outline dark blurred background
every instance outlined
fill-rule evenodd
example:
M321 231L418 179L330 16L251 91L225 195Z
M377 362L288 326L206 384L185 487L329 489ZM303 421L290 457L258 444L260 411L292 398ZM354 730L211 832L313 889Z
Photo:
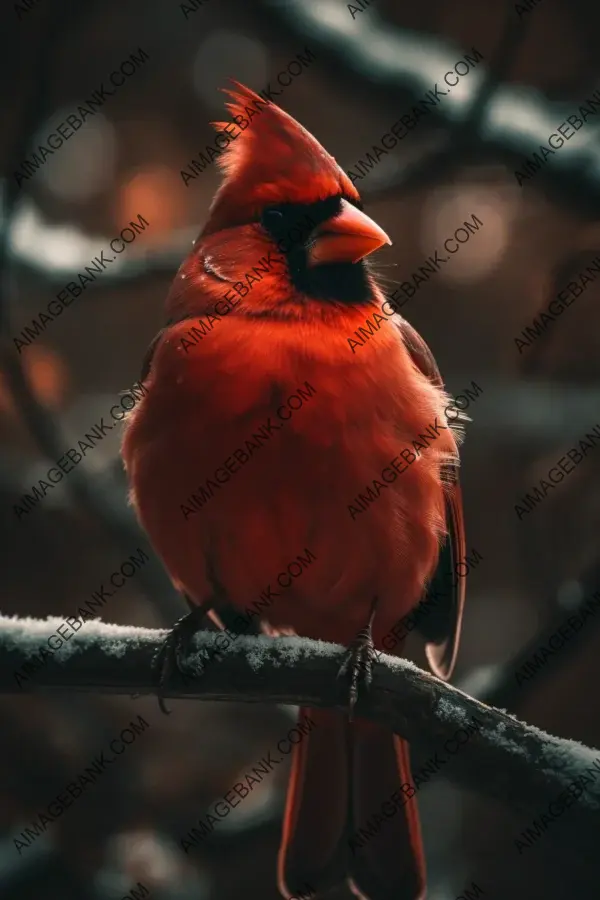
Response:
M455 684L555 734L600 746L595 680L600 674L598 626L593 619L534 678L517 688L514 671L547 634L600 585L598 450L594 452L521 521L513 506L600 418L600 279L520 354L513 339L600 251L600 112L521 187L513 173L600 84L597 41L600 7L578 0L507 4L494 0L426 0L411 4L379 0L363 11L358 3L212 0L74 4L53 0L5 5L1 15L3 88L2 140L3 181L0 410L0 554L3 576L2 612L22 616L69 615L139 547L149 548L126 506L126 487L119 456L119 425L28 514L17 519L12 507L138 378L145 349L163 322L163 304L171 279L202 225L221 176L213 164L186 186L179 173L214 137L209 121L227 119L220 90L231 76L260 91L309 45L317 59L286 87L280 101L349 171L435 83L474 47L484 57L442 103L357 183L368 211L394 240L374 263L390 288L404 281L473 213L484 225L406 304L402 312L429 342L452 394L476 382L484 390L473 405L462 457L468 545L484 557L469 577L463 638ZM274 874L287 769L284 764L187 856L178 843L195 823L291 727L293 709L249 705L172 701L172 716L162 718L153 699L17 693L0 699L0 814L4 837L0 850L1 899L114 900L142 884L156 900L277 898ZM598 896L597 875L563 851L550 832L520 856L512 840L529 823L502 806L459 791L440 775L419 792L432 900L452 900L474 881L491 898ZM38 840L19 855L12 840L121 728L141 713L153 727ZM186 610L153 557L104 607L105 621L166 628ZM151 225L19 355L12 339L140 213ZM18 190L13 171L138 47L150 57Z

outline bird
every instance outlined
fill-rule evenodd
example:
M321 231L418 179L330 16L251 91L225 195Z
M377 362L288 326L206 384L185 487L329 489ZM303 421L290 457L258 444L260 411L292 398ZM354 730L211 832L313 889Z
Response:
M121 451L129 485L129 499L158 556L195 614L209 612L219 624L219 608L241 610L308 548L312 561L285 589L274 590L262 620L265 633L294 635L343 645L352 656L353 687L370 677L370 650L385 648L385 636L454 570L465 549L464 520L458 469L465 422L446 418L449 398L430 348L385 293L370 255L392 242L384 230L366 213L353 181L310 132L283 109L235 80L225 91L231 121L210 123L228 139L216 161L224 174L198 238L177 272L166 301L167 322L149 346L141 377L147 391L127 417ZM315 728L294 749L276 874L279 890L288 899L308 883L317 897L345 883L356 896L374 900L422 900L426 895L426 869L416 800L401 803L362 847L351 837L392 796L402 798L402 785L411 784L409 746L403 738L359 715L352 703L349 715L333 709L310 709ZM464 579L458 579L419 626L431 670L448 680L456 660L465 597ZM298 393L304 387L303 403L293 410L287 400ZM369 340L350 341L368 327Z

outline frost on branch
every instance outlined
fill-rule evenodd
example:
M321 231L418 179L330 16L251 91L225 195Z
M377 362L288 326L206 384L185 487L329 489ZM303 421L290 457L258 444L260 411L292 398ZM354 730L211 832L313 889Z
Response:
M414 760L446 758L442 774L462 787L509 804L519 815L520 828L548 820L548 835L559 842L563 851L597 862L596 835L600 826L600 753L574 741L557 738L482 703L401 659L382 654L375 660L371 690L360 692L355 714L384 725L410 742ZM151 661L167 632L107 623L97 620L84 623L75 631L58 618L43 620L0 617L0 690L5 693L23 693L40 689L116 693L154 693L156 689ZM337 676L345 651L337 645L295 637L239 636L227 641L222 632L202 631L195 636L193 650L187 658L187 676L175 673L163 690L166 697L245 702L267 702L346 710L347 684ZM548 810L562 804L564 812L550 820Z

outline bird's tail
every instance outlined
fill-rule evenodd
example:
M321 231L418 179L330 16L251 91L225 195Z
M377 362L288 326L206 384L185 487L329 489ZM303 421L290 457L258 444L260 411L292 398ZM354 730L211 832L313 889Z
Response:
M318 897L348 879L354 894L373 900L421 900L425 895L425 865L419 823L411 777L407 744L384 728L363 720L348 721L343 715L327 710L301 710L300 717L310 714L316 725L294 749L278 868L279 888L284 897Z
M426 884L425 862L414 788L411 775L408 743L378 725L360 720L354 724L354 740L353 744L354 768L352 831L350 835L350 875L353 892L370 900L424 900Z
M349 752L350 738L350 725L344 716L327 710L313 709L300 709L300 718L309 715L316 725L293 750L291 770L278 866L279 891L287 898L305 896L307 884L313 896L318 896L344 881L347 875L349 850L347 840L349 787L351 775Z

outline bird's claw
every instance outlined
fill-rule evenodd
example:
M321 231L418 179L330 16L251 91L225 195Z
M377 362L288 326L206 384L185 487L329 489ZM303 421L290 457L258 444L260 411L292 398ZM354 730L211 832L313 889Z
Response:
M157 686L157 697L160 710L163 714L170 715L164 700L164 688L170 677L174 672L178 672L183 678L187 677L185 659L189 650L189 642L198 629L198 619L204 618L205 612L200 606L178 620L166 636L154 657L151 666Z
M373 676L373 662L375 655L375 649L372 637L372 625L377 601L376 597L373 603L371 615L368 625L360 631L349 647L343 662L338 672L338 678L344 677L350 674L349 705L349 718L352 722L354 710L358 697L359 682L363 682L368 689L371 685Z
M373 641L370 637L355 640L348 650L338 674L338 678L350 675L349 706L350 713L349 717L352 721L354 708L357 701L359 684L362 681L368 689L372 682L373 661L375 652Z
M153 658L151 663L154 679L157 684L157 698L159 707L162 713L166 715L171 715L164 701L163 692L164 686L168 679L170 673L178 663L176 659L176 650L174 646L175 641L174 634L175 629L172 629L165 638Z

